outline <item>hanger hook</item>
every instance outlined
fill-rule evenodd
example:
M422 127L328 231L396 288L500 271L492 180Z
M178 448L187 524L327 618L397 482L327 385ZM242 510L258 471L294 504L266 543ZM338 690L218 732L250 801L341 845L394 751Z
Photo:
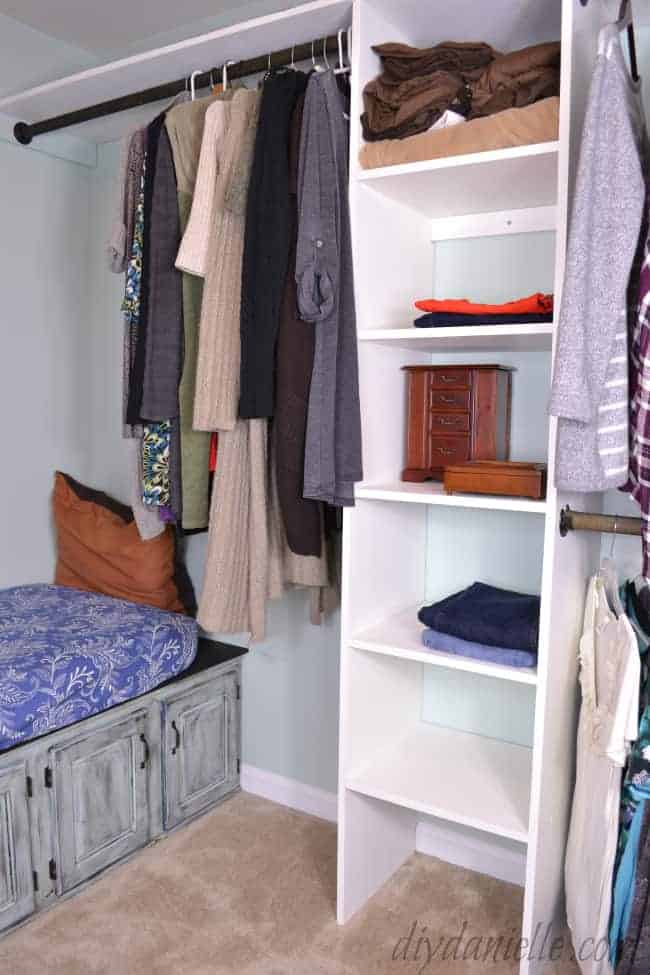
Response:
M323 59L326 66L328 70L331 68L327 55L327 36L323 40Z
M312 39L311 46L311 57L313 68L316 69L317 67L314 50L315 45L315 41L313 40Z
M228 68L236 63L234 60L227 60L222 67L222 86L224 93L227 89L228 85Z
M196 70L191 73L190 79L190 88L191 100L195 102L196 96L196 77L201 74L201 70Z
M268 55L268 74L270 75L272 72L272 55L270 52Z
M616 514L614 517L614 523L613 527L611 544L610 549L610 559L613 559L617 533L618 521L618 517Z
M343 29L340 29L337 34L338 49L339 65L340 70L343 71L344 67L343 42Z
M296 70L295 59L295 45L293 45L291 49L291 59L290 68L295 71Z

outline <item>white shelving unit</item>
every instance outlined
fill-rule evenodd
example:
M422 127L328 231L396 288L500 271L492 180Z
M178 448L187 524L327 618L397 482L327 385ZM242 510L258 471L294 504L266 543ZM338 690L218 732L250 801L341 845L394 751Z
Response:
M604 5L568 0L496 0L484 6L467 0L445 5L417 0L356 0L354 7L354 84L352 114L351 196L357 299L365 480L357 489L357 506L345 516L340 731L338 918L343 924L364 905L415 848L417 825L423 820L455 823L471 843L512 841L527 860L522 935L530 940L538 924L564 930L563 863L573 784L576 714L577 647L587 578L598 560L598 540L576 536L562 541L557 530L561 505L576 500L558 495L554 487L555 423L546 416L555 332L553 325L416 329L414 299L440 294L439 278L455 260L459 275L467 267L467 296L482 298L473 287L472 255L503 254L507 237L521 255L538 254L542 237L548 246L549 288L561 300L571 181L599 30L607 14ZM363 172L358 162L363 87L380 69L371 45L389 41L425 46L447 39L486 40L501 51L562 38L560 132L556 142ZM513 399L513 459L549 462L549 487L546 501L445 494L440 485L401 482L406 427L404 365L474 361L516 366ZM504 667L424 649L416 608L478 579L542 594L537 669ZM466 711L445 722L428 702L433 687L437 704L453 693ZM508 733L510 715L528 714L528 743ZM489 273L514 289L513 269L495 259ZM536 975L546 969L543 959L523 958L520 975ZM478 714L463 726L470 699ZM497 728L502 717L503 733L479 732L476 727Z

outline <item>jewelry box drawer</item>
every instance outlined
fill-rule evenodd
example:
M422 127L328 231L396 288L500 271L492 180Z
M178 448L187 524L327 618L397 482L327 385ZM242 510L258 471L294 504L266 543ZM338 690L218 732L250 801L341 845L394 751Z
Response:
M454 368L444 369L433 369L430 374L431 389L452 388L465 388L469 389L471 386L471 373L469 369Z
M430 415L429 424L430 433L433 437L439 434L456 433L468 433L470 430L470 417L469 413L434 413Z
M451 389L447 391L439 389L432 389L430 395L430 403L431 409L439 411L452 410L469 411L471 406L471 390L457 390Z
M467 461L470 456L470 437L439 436L431 438L429 446L431 467L442 466L455 463Z

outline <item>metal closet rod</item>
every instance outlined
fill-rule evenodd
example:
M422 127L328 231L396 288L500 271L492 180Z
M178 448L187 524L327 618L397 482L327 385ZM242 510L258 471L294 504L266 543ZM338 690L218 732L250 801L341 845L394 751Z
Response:
M173 97L188 89L188 79L184 77L177 80L103 102L78 110L33 123L18 122L14 127L14 137L21 145L29 145L34 137L159 101ZM270 63L272 68L286 67L296 62L311 60L312 55L322 59L323 51L329 54L338 54L338 35L330 36L239 62L228 66L228 79L239 79L267 71ZM196 76L195 84L197 88L210 85L221 67L215 67Z
M603 533L638 536L642 535L643 520L639 518L574 511L568 506L561 510L560 521L560 533L563 538L571 531L589 531Z

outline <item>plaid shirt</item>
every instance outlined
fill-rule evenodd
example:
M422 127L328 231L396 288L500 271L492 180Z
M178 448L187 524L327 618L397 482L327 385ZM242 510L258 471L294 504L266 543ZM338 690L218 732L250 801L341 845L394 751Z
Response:
M639 282L638 301L630 361L630 454L629 479L623 490L628 492L637 502L641 510L643 521L643 575L650 580L650 233L646 237Z

